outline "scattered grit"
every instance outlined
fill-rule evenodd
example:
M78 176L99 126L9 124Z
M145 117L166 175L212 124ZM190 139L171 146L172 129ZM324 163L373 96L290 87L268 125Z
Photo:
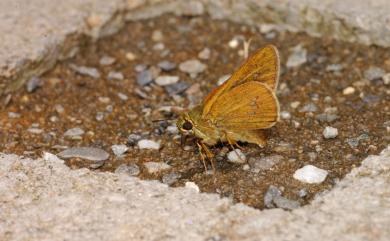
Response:
M1 98L3 108L0 114L0 143L3 152L22 154L28 156L41 156L43 152L53 153L66 160L71 168L87 167L99 171L112 171L145 179L157 179L171 186L186 186L205 192L214 192L258 208L278 208L293 209L305 204L315 196L328 189L369 154L376 154L390 142L390 51L383 49L338 42L326 39L313 39L301 34L282 33L268 27L266 31L260 32L254 27L239 25L225 21L213 21L206 17L190 17L164 16L156 19L130 23L118 34L94 44L87 45L78 56L57 65L53 70L41 77L33 77L28 82L25 89ZM268 43L274 43L281 51L281 78L277 92L281 105L281 121L267 132L269 143L264 149L248 144L242 144L243 150L229 150L228 146L219 145L212 148L217 162L216 174L211 171L205 172L193 141L189 139L182 148L174 119L180 110L195 105L214 87L224 82L243 61L243 43L252 37L250 52Z

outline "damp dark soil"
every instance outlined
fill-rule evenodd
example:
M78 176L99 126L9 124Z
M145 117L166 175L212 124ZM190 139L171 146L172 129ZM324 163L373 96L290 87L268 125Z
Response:
M168 180L172 187L182 186L187 182L195 182L202 192L216 193L257 208L264 208L264 196L270 185L276 186L286 198L297 201L302 205L307 204L316 195L328 190L369 155L378 153L389 144L390 88L382 76L390 70L390 51L377 47L370 47L322 38L311 38L304 34L296 34L263 28L263 33L253 27L221 20L213 20L205 16L190 18L171 16L163 16L155 19L128 23L120 33L95 43L86 43L76 57L57 64L54 69L30 84L30 90L23 89L9 96L3 96L0 117L0 144L2 153L14 153L34 157L42 156L43 151L57 153L69 147L98 147L110 153L110 157L95 171L114 171L120 164L137 164L140 169L138 176L142 179ZM198 102L215 87L222 76L230 74L243 62L243 42L252 39L248 53L268 43L274 44L280 50L281 72L278 94L283 118L274 127L267 131L268 143L263 149L251 144L242 144L242 151L246 156L249 164L235 164L227 161L228 146L220 145L210 148L216 156L216 170L214 174L205 171L193 139L188 140L182 149L179 134L175 132L176 109L185 108ZM328 177L321 184L307 184L293 178L294 171L309 164L328 171ZM146 68L153 78L166 75L179 76L179 82L169 86L160 86L152 81L144 86L137 83L137 78ZM208 67L197 74L188 75L179 68L179 63L196 58ZM161 143L160 150L141 149L128 138L130 134ZM167 163L171 168L151 174L143 164L150 161ZM96 78L74 71L75 67L86 66L94 68L101 74ZM111 145L126 144L130 149L123 155L117 158L111 150ZM325 139L322 131L328 126L338 129L338 134L335 138ZM73 138L63 137L66 131L76 127L81 128L85 133ZM71 159L66 162L72 168L86 167L84 160ZM164 65L163 70L157 66L164 59L172 63ZM264 158L272 158L273 165L264 164ZM286 64L289 57L293 67L286 68Z

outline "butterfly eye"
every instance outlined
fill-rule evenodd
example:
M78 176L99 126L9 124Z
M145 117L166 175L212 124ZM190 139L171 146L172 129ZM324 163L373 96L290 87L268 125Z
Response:
M192 129L193 126L192 123L191 123L187 121L183 124L183 127L182 125L183 129L188 131Z

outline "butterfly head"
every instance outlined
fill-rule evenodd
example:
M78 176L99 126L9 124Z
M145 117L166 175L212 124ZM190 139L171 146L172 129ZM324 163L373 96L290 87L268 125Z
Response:
M189 113L184 113L178 118L177 122L177 126L179 130L182 134L193 134L194 130L194 124L189 115L187 114Z

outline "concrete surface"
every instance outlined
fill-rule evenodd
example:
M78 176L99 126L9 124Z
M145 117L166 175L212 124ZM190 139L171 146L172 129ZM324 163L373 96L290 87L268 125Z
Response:
M210 240L390 240L390 146L381 155L367 158L361 167L355 169L330 192L318 197L312 204L290 212L276 209L259 211L240 204L234 205L225 199L220 199L215 195L199 194L184 188L171 189L157 182L147 182L110 173L91 172L84 169L72 171L59 160L32 160L12 155L0 154L0 240ZM297 1L289 0L198 0L204 8L188 9L183 0L70 0L66 1L52 0L1 0L0 6L0 93L18 88L32 76L41 74L51 68L57 61L76 54L79 47L88 40L94 40L117 31L125 21L156 16L166 12L189 15L207 12L215 18L225 18L258 25L264 22L277 23L279 28L305 32L317 36L326 35L349 41L390 46L389 18L390 6L387 0L356 1L352 0Z
M88 40L95 40L103 36L114 33L128 20L153 17L168 12L173 12L177 14L194 15L206 12L216 18L227 18L232 20L256 25L260 25L265 22L278 24L279 28L294 31L304 31L315 36L325 35L344 40L390 47L390 3L386 0L374 0L364 1L346 0L342 1L334 0L302 0L298 1L290 0L160 0L69 0L65 1L55 0L1 0L0 5L0 68L0 94L14 90L22 86L25 81L35 75L40 75L52 67L56 61L69 57L77 53L79 47Z
M291 212L276 209L259 211L240 204L234 205L226 199L220 199L217 195L200 194L189 188L170 188L158 182L142 181L136 178L110 173L93 172L86 169L70 170L61 160L54 157L33 160L11 155L0 154L0 234L1 240L157 240L315 240L390 240L390 146L379 156L371 156L364 160L362 166L355 169L331 191L320 196L311 204Z

